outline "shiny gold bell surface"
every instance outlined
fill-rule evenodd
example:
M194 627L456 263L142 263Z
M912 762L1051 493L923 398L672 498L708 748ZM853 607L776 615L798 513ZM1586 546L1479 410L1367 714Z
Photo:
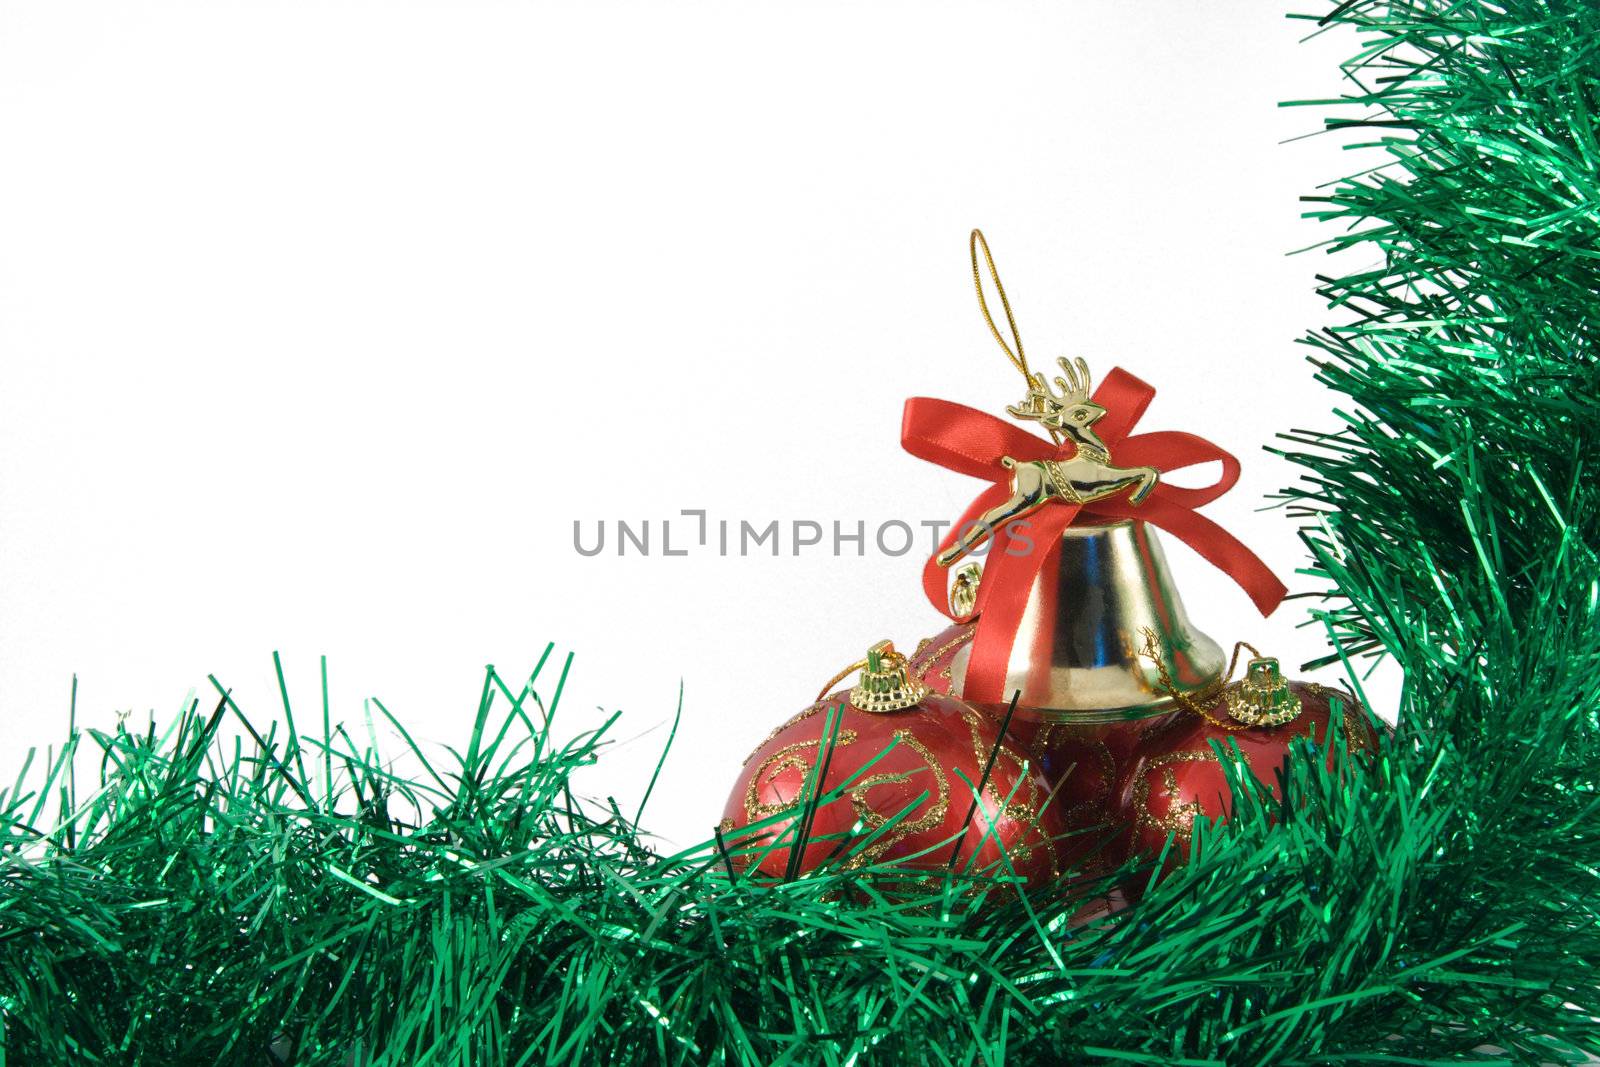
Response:
M1220 680L1227 662L1219 644L1192 626L1173 582L1156 533L1141 521L1127 520L1109 524L1069 526L1034 580L1010 656L1004 693L1021 692L1019 703L1078 722L1140 717L1173 707L1173 696L1161 683L1158 664L1140 654L1146 628L1155 632L1173 688L1181 692L1201 689ZM961 693L971 644L965 646L951 664L952 692Z

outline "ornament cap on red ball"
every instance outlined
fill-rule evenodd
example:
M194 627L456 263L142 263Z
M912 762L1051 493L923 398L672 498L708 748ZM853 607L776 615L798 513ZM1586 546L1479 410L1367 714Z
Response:
M862 664L858 683L850 692L850 705L868 713L885 713L902 710L916 706L929 694L929 687L911 677L906 658L895 651L892 641L886 640L877 643L869 650Z
M888 642L881 642L848 671L863 670L855 687L826 695L776 729L747 758L727 802L720 828L733 847L732 861L760 876L790 878L830 863L847 868L888 862L930 878L955 866L1000 876L1012 871L1030 885L1041 885L1057 876L1056 840L1063 834L1035 751L1024 741L1001 733L1001 721L991 713L930 689L912 676L907 661ZM802 836L801 855L792 856Z
M1248 662L1245 677L1236 686L1227 688L1223 694L1229 714L1234 720L1247 726L1277 726L1293 721L1303 712L1303 704L1283 677L1278 659L1268 656L1257 656Z
M1351 754L1374 750L1380 740L1366 712L1354 697L1313 682L1284 679L1277 658L1259 655L1248 663L1245 677L1215 693L1209 701L1183 700L1185 712L1141 741L1119 783L1115 803L1128 829L1133 850L1150 857L1161 853L1171 835L1176 848L1169 854L1168 869L1187 857L1195 821L1230 816L1232 794L1223 760L1239 760L1269 792L1277 793L1276 776L1296 740L1312 739L1324 753L1329 770L1339 765L1339 749ZM1213 742L1219 742L1225 755L1220 758ZM1340 719L1340 730L1334 732L1334 718Z

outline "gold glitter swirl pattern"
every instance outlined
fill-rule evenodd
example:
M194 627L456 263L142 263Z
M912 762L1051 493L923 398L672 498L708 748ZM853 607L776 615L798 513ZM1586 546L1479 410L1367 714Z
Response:
M815 715L825 707L830 705L828 701L823 700L815 703L792 717L771 731L744 759L741 764L741 769L749 764L756 754L791 727Z
M1142 829L1153 829L1172 834L1180 841L1187 842L1192 836L1194 818L1203 813L1203 806L1197 799L1182 803L1174 765L1183 763L1220 762L1215 752L1208 748L1204 750L1179 751L1150 759L1133 785L1132 796L1136 825ZM1150 811L1150 775L1158 769L1161 773L1165 797L1172 805L1166 815L1158 817ZM1245 765L1250 766L1248 756L1241 752L1240 756Z
M984 797L996 810L995 820L1009 819L1029 825L1043 841L1049 836L1042 824L1042 798L1036 783L1029 773L1028 762L1010 746L1001 742L995 757L995 770L1000 770L1009 759L1012 777L1019 783L1021 798L1007 802L993 783L993 772ZM995 746L993 742L985 743L984 728L998 724L985 718L972 706L962 703L959 711L969 731L977 767L985 767ZM1031 857L1035 846L1025 837L1020 837L1010 847L1010 853L1019 859L1025 860Z
M896 825L892 831L852 857L849 866L860 866L881 856L905 838L937 827L948 815L951 789L949 778L930 749L908 729L898 729L893 734L894 740L917 754L923 764L906 770L868 775L855 783L847 794L856 817L869 829L881 828L902 809L881 813L872 804L870 792L879 786L902 783L925 771L933 776L935 787L932 796L919 814ZM810 774L815 766L815 753L820 750L821 738L787 745L767 757L750 777L744 800L745 818L752 822L796 808L802 798L799 794L785 801L762 803L760 796L763 783L770 783L773 777L789 771L798 771L803 777ZM857 741L859 734L849 729L840 731L836 749Z
M761 784L788 770L799 770L804 775L814 765L805 758L806 750L819 749L823 742L820 738L788 744L767 757L750 777L746 791L744 808L746 819L752 822L793 808L802 799L798 791L794 798L775 803L761 803L759 796ZM838 732L835 748L842 748L854 742L858 736L854 730L843 729Z
M951 655L963 645L972 640L975 633L975 626L968 625L954 637L925 657L921 653L932 643L932 639L926 639L913 657L913 668L918 678L926 684L933 684L929 676L935 666L948 655ZM952 661L937 672L937 676L943 678L946 684L942 692L948 692L952 681L951 671L953 666Z
M1085 815L1104 814L1107 810L1116 773L1115 759L1109 747L1104 740L1095 739L1084 746L1093 755L1101 773L1101 781L1092 795L1064 812L1064 818L1070 821Z
M879 813L871 804L867 794L875 786L908 781L914 775L926 770L932 774L936 783L935 795L921 815L903 820L891 833L875 843L859 857L862 862L882 854L906 837L932 829L943 821L949 809L950 784L947 776L932 752L908 730L899 729L893 735L897 742L907 745L923 759L924 766L911 768L902 772L891 772L865 777L852 788L849 795L855 815L869 828L876 829L900 812Z

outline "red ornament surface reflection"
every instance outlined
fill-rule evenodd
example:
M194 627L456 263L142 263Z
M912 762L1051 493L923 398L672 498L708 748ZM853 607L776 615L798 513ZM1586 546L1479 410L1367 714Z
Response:
M1000 721L990 713L943 694L931 694L913 708L874 715L849 705L849 692L836 692L778 727L746 760L726 805L721 829L742 848L739 858L769 877L786 875L795 820L804 810L801 800L821 754L829 708L845 704L822 789L824 794L848 782L847 792L816 810L799 868L803 873L850 850L846 836L874 831L906 810L906 815L867 848L843 862L855 866L878 861L893 861L913 870L944 871L959 844L959 867L1005 874L1001 851L1028 885L1042 885L1057 876L1055 840L1062 833L1059 817L1044 808L1049 792L1038 757L1021 739L1009 738L999 748L977 811L972 812L974 792L998 740ZM743 850L751 845L783 840L763 857ZM771 825L741 835L741 829L778 815Z

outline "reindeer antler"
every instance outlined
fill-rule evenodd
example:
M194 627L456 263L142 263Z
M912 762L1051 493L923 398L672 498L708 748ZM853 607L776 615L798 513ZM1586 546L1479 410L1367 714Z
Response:
M1089 397L1090 374L1086 361L1079 357L1075 366L1064 357L1057 361L1065 377L1058 376L1054 379L1061 395L1055 394L1043 372L1028 375L1030 386L1022 406L1008 406L1007 410L1016 418L1041 420L1074 405L1087 401Z
M1040 420L1060 409L1060 404L1049 389L1048 383L1042 374L1028 374L1030 385L1021 405L1008 405L1006 409L1014 418Z
M1076 368L1070 364L1064 356L1057 361L1066 377L1057 377L1055 381L1062 391L1061 402L1068 405L1084 402L1089 398L1090 374L1086 361L1082 357L1076 358Z

